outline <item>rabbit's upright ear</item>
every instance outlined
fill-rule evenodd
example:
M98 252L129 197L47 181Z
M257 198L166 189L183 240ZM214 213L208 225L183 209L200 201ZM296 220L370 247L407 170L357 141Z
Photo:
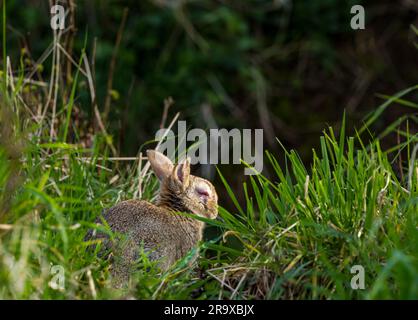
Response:
M190 160L188 157L179 163L177 165L174 170L174 177L175 177L177 181L179 181L181 185L185 188L189 185L190 177Z
M161 153L157 151L153 150L147 150L147 156L153 170L156 175L160 181L161 181L167 177L172 173L174 165L170 159Z

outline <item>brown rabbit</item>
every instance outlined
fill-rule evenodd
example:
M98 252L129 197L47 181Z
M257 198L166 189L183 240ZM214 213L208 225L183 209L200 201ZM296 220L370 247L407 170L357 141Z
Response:
M158 199L155 205L141 200L132 200L124 201L107 210L104 214L104 218L113 232L123 235L125 239L121 241L106 241L106 246L111 249L114 259L111 272L115 282L119 286L127 281L132 270L133 264L138 257L139 251L142 245L150 260L157 261L162 270L166 270L175 262L186 255L191 249L195 247L202 238L204 223L196 219L179 214L176 212L185 212L194 214L201 217L213 219L217 217L217 195L215 189L211 183L205 179L190 175L190 163L188 159L174 166L170 159L159 152L149 150L147 153L148 159L154 172L160 181L160 190Z

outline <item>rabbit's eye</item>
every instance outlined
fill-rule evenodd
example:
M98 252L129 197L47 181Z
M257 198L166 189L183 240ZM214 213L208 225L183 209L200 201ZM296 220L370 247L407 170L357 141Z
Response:
M209 197L209 193L207 191L203 190L197 190L197 193L201 196Z
M205 186L197 186L195 189L196 192L201 199L205 202L209 199L210 195L210 190Z

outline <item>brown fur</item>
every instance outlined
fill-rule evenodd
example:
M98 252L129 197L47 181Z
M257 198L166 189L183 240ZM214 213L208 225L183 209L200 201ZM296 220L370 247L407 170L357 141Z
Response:
M214 219L217 215L217 194L212 184L207 180L190 175L190 164L188 160L174 166L168 158L156 151L148 151L148 158L154 171L161 181L160 191L158 200L155 205L141 200L130 200L121 202L106 211L104 217L113 232L123 235L125 239L119 239L111 244L109 240L105 241L106 247L110 248L114 257L114 263L112 267L112 275L118 286L126 282L129 278L133 264L138 257L139 250L142 245L150 260L158 261L161 269L166 270L179 259L185 256L191 249L195 247L202 238L204 223L196 219L179 214L176 212L185 212L195 214L207 218Z

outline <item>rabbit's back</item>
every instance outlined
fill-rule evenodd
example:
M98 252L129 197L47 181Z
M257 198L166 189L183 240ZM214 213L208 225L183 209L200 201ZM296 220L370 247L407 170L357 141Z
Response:
M145 201L137 200L130 200L121 202L107 210L104 215L105 220L109 225L112 231L117 233L128 234L136 238L141 238L142 241L151 242L154 240L164 240L169 237L170 233L167 232L173 222L173 216L165 210Z
M124 236L125 240L112 248L120 251L114 253L121 256L122 260L128 264L133 262L137 259L140 247L142 246L151 260L162 260L160 266L165 269L183 256L195 246L201 238L202 234L203 225L200 221L180 215L174 212L145 201L137 200L129 200L121 202L107 210L104 214L104 218L113 232Z

